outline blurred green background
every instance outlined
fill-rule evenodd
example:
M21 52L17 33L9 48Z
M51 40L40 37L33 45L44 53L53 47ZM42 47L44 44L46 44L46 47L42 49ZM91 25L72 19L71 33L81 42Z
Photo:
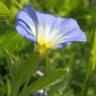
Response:
M33 52L33 45L30 41L23 38L16 32L15 25L15 16L18 11L23 7L27 5L29 5L36 9L36 10L63 17L73 18L77 20L81 28L85 33L88 41L85 43L74 43L70 46L55 50L48 54L48 60L49 66L57 68L67 69L71 70L70 72L65 79L58 83L53 86L50 87L48 92L49 96L96 96L96 47L96 0L0 0L0 49L0 96L10 96L10 86L8 82L10 82L10 76L7 63L6 57L3 52L1 48L6 49L14 61L22 61L22 58L25 58L29 56L29 54Z

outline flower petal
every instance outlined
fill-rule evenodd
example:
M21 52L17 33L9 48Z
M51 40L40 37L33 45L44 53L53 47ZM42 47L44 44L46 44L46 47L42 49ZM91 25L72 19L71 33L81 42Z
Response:
M52 26L53 28L55 22L57 18L56 16L51 16L53 15L46 14L39 12L37 12L37 16L38 18L39 24L38 37L41 38L43 37L41 36L45 37L46 40L47 35L48 37L50 33L52 29Z
M59 26L59 31L57 35L59 38L56 43L58 46L58 44L62 45L66 46L64 45L69 45L69 41L71 44L71 42L76 41L83 41L83 42L87 41L86 37L84 33L80 28L76 21L77 20L71 19L65 19Z
M28 39L32 41L35 41L35 37L27 33L27 31L23 25L19 25L19 23L16 27L17 30L23 37Z
M34 10L34 9L29 6L28 6L24 8L16 15L16 28L19 33L24 37L32 41L37 41L38 43L38 39L42 38L44 39L44 43L48 44L47 43L49 42L53 44L53 48L59 48L64 46L69 45L74 41L83 41L83 42L87 41L86 37L84 33L80 28L77 22L75 22L77 21L73 19L63 18L59 17L50 15L49 14L45 14Z
M71 42L67 42L65 43L61 43L57 44L53 47L54 49L61 48L66 46L70 46L69 45L73 43Z
M35 12L31 7L28 6L24 8L16 15L16 28L19 33L26 38L31 40L34 41L33 38L34 37L36 37L36 32L38 24L38 20Z

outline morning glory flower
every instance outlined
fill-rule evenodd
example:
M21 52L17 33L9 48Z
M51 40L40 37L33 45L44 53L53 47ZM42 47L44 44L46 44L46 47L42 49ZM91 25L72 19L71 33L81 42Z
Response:
M18 13L17 12L16 19L16 29L20 35L21 34L24 37L35 43L37 43L38 51L38 52L43 53L44 53L50 49L60 48L71 44L72 42L76 41L80 41L84 42L86 41L86 37L84 33L80 28L76 20L75 20L71 18L66 18L55 16L54 16L47 14L39 12L29 6L28 6L24 8Z

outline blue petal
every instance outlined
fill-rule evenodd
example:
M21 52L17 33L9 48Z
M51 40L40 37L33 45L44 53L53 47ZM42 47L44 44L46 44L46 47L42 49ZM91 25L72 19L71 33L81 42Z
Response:
M44 29L46 26L47 24L49 27L50 33L52 29L52 28L54 25L57 19L57 18L58 17L47 14L45 14L40 12L36 12L38 18L39 24L40 27L38 28L42 27Z
M38 21L35 11L30 7L28 6L24 8L16 15L16 28L19 33L24 37L31 40L32 41L34 41L33 37L34 38L35 37L32 31L36 31L38 25ZM34 29L36 30L33 30Z
M65 21L61 24L61 28L60 31L62 35L63 33L64 41L73 41L71 42L76 41L83 41L83 42L87 41L85 34L80 28L77 22L75 21L77 20L72 19L68 19L64 20Z
M48 14L44 14L45 13L37 12L38 21L39 21L39 32L38 32L38 36L40 36L40 34L43 34L43 33L47 35L48 38L48 34L50 36L51 32L52 34L55 34L55 33L52 33L54 29L56 29L57 27L59 28L60 27L61 22L63 22L64 21L64 18L58 17L57 16L53 16ZM45 31L46 33L44 33ZM47 27L49 27L47 28ZM41 33L39 34L39 33ZM42 30L43 30L43 31ZM54 36L55 36L55 35Z
M67 43L62 43L58 44L55 46L54 47L55 49L60 48L71 45L73 43L71 42L65 42Z
M16 28L17 30L23 37L28 39L32 41L35 41L35 37L27 33L27 31L23 25L22 23L22 25L18 24L17 24Z
M57 17L55 16L51 16L53 15L46 14L39 12L37 12L38 19L41 19L42 17L43 22L46 23L50 25L51 26L52 26L54 22L55 22ZM40 24L41 23L42 23L41 21ZM39 18L39 16L40 16L40 17ZM41 25L42 25L43 24L41 24Z
M62 34L62 38L61 36L62 39L59 43L59 45L62 45L62 47L66 45L70 45L71 43L75 41L79 41L86 42L87 40L85 34L80 28L77 22L75 21L77 20L71 19L64 19L62 23L61 21L61 24L58 26L60 30L59 29L58 35L61 34ZM70 43L69 44L69 42L70 42Z

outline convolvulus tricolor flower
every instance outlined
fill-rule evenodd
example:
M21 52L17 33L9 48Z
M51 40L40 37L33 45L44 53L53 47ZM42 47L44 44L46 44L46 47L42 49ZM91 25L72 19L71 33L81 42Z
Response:
M35 10L29 6L28 6L24 8L18 13L17 12L16 19L16 28L19 33L24 37L32 41L33 42L37 43L38 50L40 53L44 53L44 52L48 51L48 49L60 48L66 46L66 45L70 45L73 41L86 41L86 37L84 33L80 28L78 24L75 19L69 18L64 18L56 16L54 16L47 14L42 13Z

